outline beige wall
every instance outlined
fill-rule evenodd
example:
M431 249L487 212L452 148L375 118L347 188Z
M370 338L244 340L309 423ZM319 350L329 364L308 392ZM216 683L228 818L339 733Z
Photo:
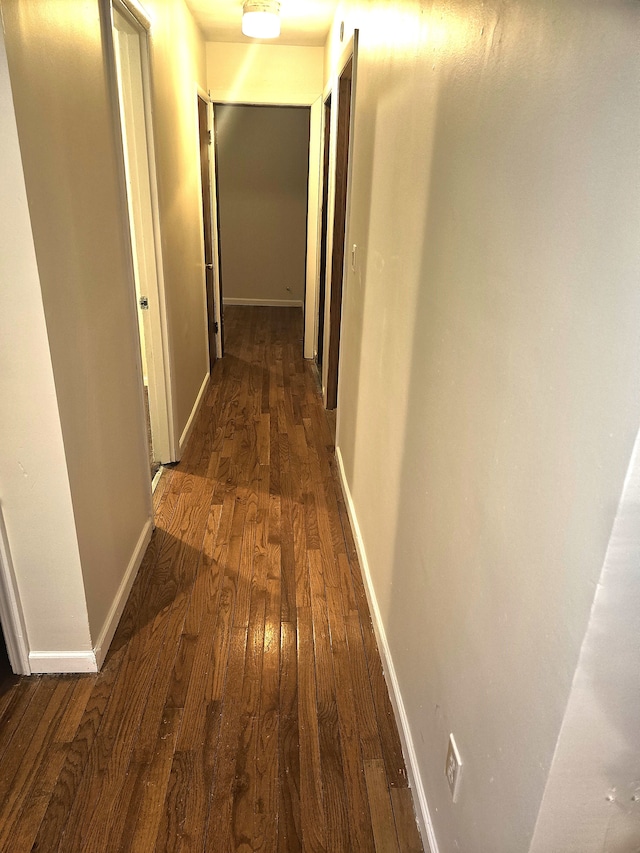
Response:
M215 109L222 287L225 301L243 304L294 304L302 306L304 296L307 213L307 188L309 161L309 108L288 107L217 105Z
M104 3L1 0L10 77L57 401L42 396L42 424L51 432L52 460L42 488L57 501L64 516L65 492L70 491L80 559L92 645L102 637L144 535L150 526L151 505L133 286L111 65L105 56L100 11ZM207 358L196 113L196 83L205 84L204 43L182 0L149 3L153 18L152 56L160 212L177 434L185 427L207 373ZM26 551L16 557L16 573L27 580L21 590L27 603L34 597L48 614L28 641L41 652L65 649L71 654L87 649L73 631L73 601L56 611L57 596L41 602L48 586L42 584ZM10 529L30 529L44 549L49 521L42 522L41 507L17 499L3 508ZM59 564L68 552L55 550L37 569L63 591L67 588ZM28 400L16 415L16 425L31 418L35 436L41 419L33 416L34 399ZM67 471L55 445L55 403L59 412ZM32 334L46 354L47 342L35 325ZM68 534L69 516L60 527L59 536ZM23 286L14 280L7 293Z
M347 243L359 246L356 271L347 270L342 327L337 441L400 697L415 758L417 794L424 790L441 852L515 853L529 850L568 702L640 417L640 236L638 129L637 113L640 60L636 47L640 8L624 2L516 2L347 3L335 20L361 29L357 75L351 221ZM540 825L545 851L583 850L569 839L577 816L565 807L551 828ZM459 802L452 804L443 772L448 734L454 732L465 764ZM629 765L611 753L606 767L611 786L629 791ZM624 668L609 682L611 723L625 702ZM618 730L620 753L638 751L628 724ZM341 50L335 37L326 50L331 63ZM639 841L627 803L625 828ZM629 574L619 579L618 596L631 584ZM621 636L632 634L629 614ZM635 503L633 535L640 529ZM599 833L605 819L598 804Z
M2 31L0 27L0 195L0 276L1 288L0 331L0 501L21 598L25 625L32 649L40 650L92 649L61 426L45 324L45 318L22 169Z
M96 642L150 512L149 489L139 383L137 333L118 156L109 80L103 62L98 3L69 2L62 5L53 0L34 3L3 0L2 7L12 88L66 455L92 638Z
M184 433L199 392L208 372L208 351L206 321L206 307L197 113L197 85L206 90L205 43L183 0L151 0L145 4L152 18L151 55L153 81L153 114L162 241L162 247L175 408L175 434L179 437Z
M208 42L206 48L208 86L213 100L243 103L274 103L311 104L322 93L324 53L321 47L301 47L254 43L243 44Z

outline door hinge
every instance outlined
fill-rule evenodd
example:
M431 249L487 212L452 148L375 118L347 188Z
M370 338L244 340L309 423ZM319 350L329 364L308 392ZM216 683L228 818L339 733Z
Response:
M207 131L208 135L208 144L211 145L212 143L212 135L211 130L209 130Z
M146 296L142 296L139 300L139 305L141 309L148 310L149 306L148 299Z
M219 330L219 325L217 321L215 322L214 323L214 330L215 334L218 334Z

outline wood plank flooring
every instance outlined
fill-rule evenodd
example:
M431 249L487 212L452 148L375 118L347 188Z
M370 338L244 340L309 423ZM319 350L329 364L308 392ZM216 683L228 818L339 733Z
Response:
M318 392L315 369L302 359L302 318L298 309L226 308L226 356L216 363L208 395L181 464L164 473L154 496L157 526L102 671L96 676L44 676L19 679L0 696L0 851L24 851L182 851L293 853L416 853L422 851L400 747L333 456L333 441Z

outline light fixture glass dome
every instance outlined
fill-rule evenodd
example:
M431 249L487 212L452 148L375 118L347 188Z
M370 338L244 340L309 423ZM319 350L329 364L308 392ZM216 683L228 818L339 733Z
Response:
M263 39L277 38L280 34L279 2L266 0L247 0L243 6L242 33L249 37Z

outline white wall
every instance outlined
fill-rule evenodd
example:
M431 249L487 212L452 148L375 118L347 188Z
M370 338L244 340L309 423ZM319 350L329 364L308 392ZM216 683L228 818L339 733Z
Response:
M206 42L206 54L208 87L213 101L224 101L242 103L281 103L310 105L322 93L323 77L324 49L319 47L301 47L254 43L245 44Z
M339 11L327 53L329 74L336 69L339 21L360 28L349 245L358 244L358 268L347 271L343 306L337 443L386 642L415 757L416 787L424 790L441 853L518 853L529 849L567 705L640 418L640 213L637 103L640 65L636 44L640 7L624 2L491 2L348 3ZM455 733L465 766L459 803L452 804L443 771L449 731ZM628 782L626 766L612 754L611 775ZM608 687L623 694L624 671ZM579 819L565 806L561 815L567 824Z
M29 645L38 650L92 649L69 483L39 279L28 208L2 30L0 30L0 196L0 280L2 284L2 307L0 311L0 436L0 509L4 518L20 594Z

